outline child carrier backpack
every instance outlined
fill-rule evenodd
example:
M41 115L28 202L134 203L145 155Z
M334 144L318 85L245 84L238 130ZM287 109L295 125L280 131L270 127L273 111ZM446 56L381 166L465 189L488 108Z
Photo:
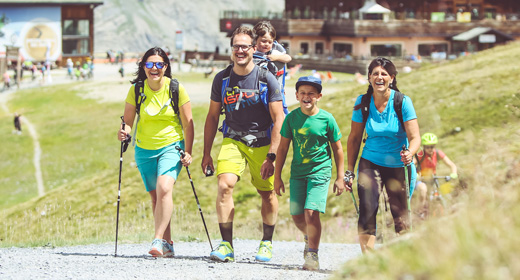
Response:
M271 130L273 125L266 131L256 132L241 132L235 131L228 126L224 120L221 127L219 129L224 135L232 138L233 135L237 135L243 138L244 142L249 142L250 144L254 142L250 136L257 138L262 138L266 137L270 138L271 134ZM221 114L224 114L226 110L225 106L240 106L241 96L239 97L239 101L234 105L228 105L224 104L227 92L241 91L238 89L229 87L230 79L230 75L234 64L230 64L224 71L222 82L221 93L221 99L222 105L221 110ZM269 112L269 95L268 91L267 80L268 70L259 66L259 77L258 82L259 84L257 92L267 112ZM282 94L283 100L282 98L283 111L286 116L289 112L286 103L284 94Z
M146 99L146 95L144 95L144 80L139 80L134 84L135 99L137 119L135 126L134 133L132 141L135 146L135 137L137 129L137 125L140 119L140 109L142 104ZM175 113L178 117L180 123L181 121L179 114L179 83L177 79L172 78L170 81L169 93L170 103Z

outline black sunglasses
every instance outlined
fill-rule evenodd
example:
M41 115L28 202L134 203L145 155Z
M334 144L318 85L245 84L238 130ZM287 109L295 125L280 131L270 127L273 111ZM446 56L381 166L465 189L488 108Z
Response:
M146 68L151 69L155 66L153 65L155 65L157 69L162 69L166 64L163 62L146 62L145 65Z

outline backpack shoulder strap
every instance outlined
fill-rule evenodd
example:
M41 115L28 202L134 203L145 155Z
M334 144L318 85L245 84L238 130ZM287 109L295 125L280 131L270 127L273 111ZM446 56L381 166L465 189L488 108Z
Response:
M170 82L169 95L171 102L172 107L175 113L175 114L179 115L179 83L177 79L173 78L172 78Z
M367 94L365 94L362 96L361 103L362 107L360 108L362 111L363 122L364 124L367 122L369 114L369 111L371 99L371 95Z
M146 96L143 95L144 87L144 81L140 80L139 80L134 84L135 100L136 108L136 112L139 116L140 112L140 109L141 105L144 101L146 97Z
M267 111L269 112L269 95L268 91L267 80L268 70L262 67L258 67L259 87L259 91L260 97Z
M399 120L403 128L403 130L405 130L404 121L402 113L402 107L404 98L404 94L398 91L395 91L394 96L393 105L394 103L394 109Z

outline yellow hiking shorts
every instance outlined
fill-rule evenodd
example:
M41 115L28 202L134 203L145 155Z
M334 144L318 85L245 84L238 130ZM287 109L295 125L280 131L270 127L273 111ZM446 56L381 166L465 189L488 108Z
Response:
M260 191L272 191L274 188L274 176L269 177L267 180L263 180L260 173L262 165L266 158L269 149L269 145L260 147L249 147L239 141L228 138L224 138L218 158L217 169L217 176L226 173L231 173L237 175L239 181L245 169L246 165L249 165L249 169L250 171L252 184Z

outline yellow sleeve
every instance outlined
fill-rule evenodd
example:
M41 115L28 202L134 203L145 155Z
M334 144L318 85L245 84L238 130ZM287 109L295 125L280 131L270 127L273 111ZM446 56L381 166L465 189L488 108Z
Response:
M135 85L132 85L129 90L125 101L130 104L134 106L136 106L135 97Z
M189 102L190 102L190 99L187 93L185 88L184 87L180 82L179 84L179 107L180 107ZM135 101L134 102L135 104Z

